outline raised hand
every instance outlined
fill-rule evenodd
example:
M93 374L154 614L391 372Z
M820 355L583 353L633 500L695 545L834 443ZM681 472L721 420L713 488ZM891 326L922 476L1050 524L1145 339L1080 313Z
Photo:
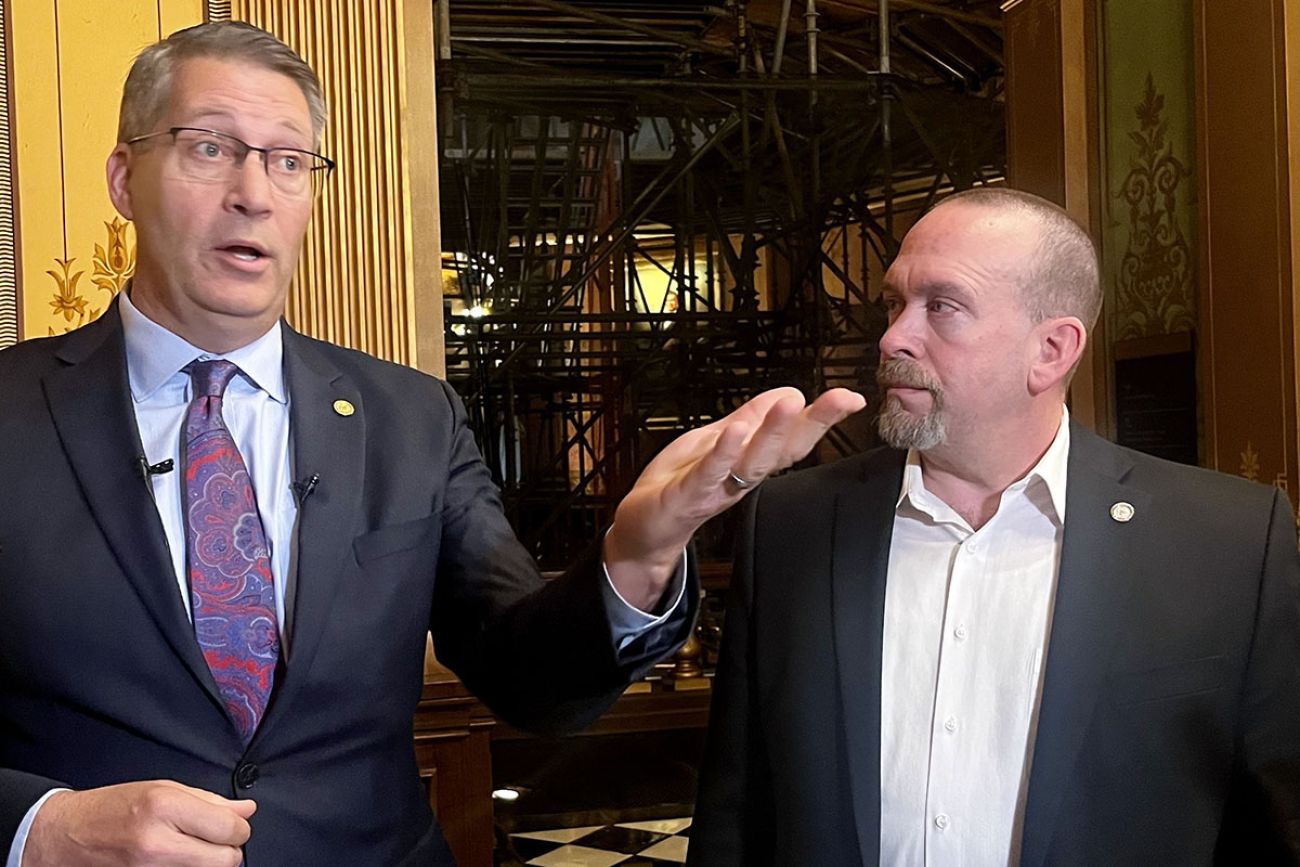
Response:
M802 394L795 388L778 388L760 394L724 418L679 436L650 462L616 510L614 524L604 542L604 558L613 583L625 600L645 610L653 609L678 565L683 548L700 525L735 504L754 486L808 454L830 427L866 406L863 396L845 389L831 389L806 406Z

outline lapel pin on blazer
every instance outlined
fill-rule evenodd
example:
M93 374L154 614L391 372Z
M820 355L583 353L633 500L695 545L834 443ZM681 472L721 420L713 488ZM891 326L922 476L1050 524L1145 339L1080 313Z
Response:
M333 407L334 411L339 415L343 417L348 417L354 414L356 408L349 401L342 399L334 400Z
M1127 523L1134 517L1135 511L1134 507L1128 502L1121 501L1113 504L1110 509L1110 515L1113 520L1120 523Z

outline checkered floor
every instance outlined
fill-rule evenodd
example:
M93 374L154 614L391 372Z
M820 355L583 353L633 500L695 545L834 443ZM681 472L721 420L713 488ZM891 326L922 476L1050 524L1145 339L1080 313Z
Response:
M675 867L685 863L691 819L685 818L512 834L510 844L519 860L506 862L541 867Z

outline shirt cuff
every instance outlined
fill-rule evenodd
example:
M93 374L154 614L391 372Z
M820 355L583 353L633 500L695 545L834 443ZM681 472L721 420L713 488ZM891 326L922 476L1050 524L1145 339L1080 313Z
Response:
M664 598L673 598L672 605L664 606L660 615L651 615L628 603L616 589L603 558L601 563L605 578L602 589L605 605L609 618L616 651L621 652L634 640L667 622L682 604L686 583L685 579L687 558L684 548L681 563L664 594Z
M57 793L72 790L64 788L55 788L47 792L28 810L18 828L11 845L5 867L21 867L26 842L32 825L39 810L51 796Z

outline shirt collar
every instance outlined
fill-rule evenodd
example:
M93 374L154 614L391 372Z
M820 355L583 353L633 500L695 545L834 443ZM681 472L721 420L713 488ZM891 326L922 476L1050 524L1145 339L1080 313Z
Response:
M1050 446L1033 468L1020 479L1008 486L1008 490L1026 488L1036 480L1046 486L1058 522L1064 525L1070 440L1069 409L1062 404L1062 415L1057 432ZM896 504L896 508L910 501L916 506L918 500L926 501L932 498L925 486L919 452L915 449L908 449L900 493Z
M283 336L279 320L266 333L251 343L225 354L211 354L197 347L147 317L132 304L127 291L119 293L119 310L122 322L128 369L129 383L133 399L138 403L145 401L188 364L198 358L208 359L221 358L236 364L242 373L278 403L287 404L283 367Z

